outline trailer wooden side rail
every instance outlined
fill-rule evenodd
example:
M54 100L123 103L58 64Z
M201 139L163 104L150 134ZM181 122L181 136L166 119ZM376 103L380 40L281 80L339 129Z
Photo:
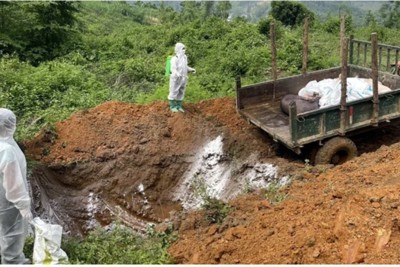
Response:
M400 75L400 66L398 63L400 59L400 46L395 46L383 44L377 44L378 56L378 69L382 71L386 71L395 74ZM371 63L369 60L371 55L372 49L372 41L367 41L355 39L351 34L349 42L349 63L366 67L371 67Z
M317 147L315 159L309 158L317 164L324 163L340 164L357 154L356 146L349 137L355 134L386 125L400 118L400 76L387 72L379 71L378 64L382 57L378 55L378 49L394 49L394 47L378 44L376 34L371 34L371 42L363 42L346 37L341 31L341 66L327 69L310 72L306 72L306 63L303 64L302 74L284 78L276 78L276 63L273 64L273 80L251 85L243 86L239 76L236 81L236 97L237 111L249 122L261 128L276 141L281 143L298 154L302 152L304 147L309 146ZM295 95L312 80L320 81L324 79L341 77L341 99L340 104L297 114L296 103L292 101L289 106L289 115L282 112L280 102L283 97L289 94ZM372 78L373 96L346 103L346 77ZM352 64L347 64L347 55L353 63L353 49L355 44L371 45L371 58L369 62L369 68ZM378 95L378 81L393 90ZM274 51L275 40L272 41ZM343 19L340 24L345 24ZM305 34L309 31L305 30Z

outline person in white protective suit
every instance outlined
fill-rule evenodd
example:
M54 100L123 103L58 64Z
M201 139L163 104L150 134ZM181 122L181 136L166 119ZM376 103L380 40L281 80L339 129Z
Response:
M184 44L180 43L176 43L175 48L175 55L171 59L171 71L169 87L169 93L168 97L170 108L172 112L184 112L184 109L182 107L182 103L184 96L188 77L188 73L191 72L196 73L195 69L188 66L187 57L185 53L185 48Z
M27 233L28 223L32 221L31 203L31 199L29 195L28 186L26 178L26 158L13 137L16 127L16 117L12 111L4 108L0 108L0 182L2 186L0 186L0 251L2 264L20 264L29 263L29 260L25 258L23 251L24 244Z

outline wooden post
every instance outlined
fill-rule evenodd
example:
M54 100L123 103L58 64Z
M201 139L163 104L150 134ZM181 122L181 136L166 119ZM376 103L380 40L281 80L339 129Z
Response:
M341 72L341 87L340 110L340 127L339 134L344 135L346 131L346 119L347 109L346 105L347 83L347 65L348 43L348 38L345 38L345 18L343 15L340 20L340 42Z
M241 97L240 96L240 91L239 93L241 86L241 78L239 74L236 78L236 109L237 111L243 108L240 101Z
M353 52L354 48L354 44L353 39L354 39L354 35L350 35L349 44L349 64L353 64L354 62L354 50Z
M272 61L272 77L274 82L273 87L273 98L274 100L276 96L275 87L275 82L277 79L277 73L276 54L277 56L276 49L276 39L275 24L273 21L270 25L270 35L271 43Z
M293 144L296 145L298 140L298 125L297 112L296 103L295 101L291 101L293 102L289 103L289 128L291 135Z
M373 107L372 122L374 126L378 126L379 106L378 85L378 63L377 52L378 48L377 39L377 33L372 33L371 36L372 57L371 59L372 69L371 76L372 74L373 90Z
M341 88L340 109L340 135L344 135L346 131L346 120L347 108L346 104L347 84L347 64L348 42L348 38L343 38L341 45L342 56L341 61Z
M345 16L341 16L340 19L340 45L342 45L343 40L345 36ZM342 58L342 47L340 50L340 58Z
M302 69L302 73L304 76L307 72L308 51L308 18L307 16L304 20L304 25L303 42L303 58Z
M363 59L364 57L363 66L367 67L367 53L368 45L366 42L364 45L364 54Z

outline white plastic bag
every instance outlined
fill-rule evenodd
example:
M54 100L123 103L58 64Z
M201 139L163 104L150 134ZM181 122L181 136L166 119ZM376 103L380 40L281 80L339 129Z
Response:
M56 264L60 263L63 264L68 263L68 259L67 255L61 248L62 226L54 224L49 224L43 221L39 217L35 217L32 222L33 227L34 225L35 238L34 242L33 261L34 264Z

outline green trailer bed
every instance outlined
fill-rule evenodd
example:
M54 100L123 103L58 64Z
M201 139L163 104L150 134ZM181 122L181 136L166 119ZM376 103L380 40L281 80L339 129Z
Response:
M251 123L259 127L268 134L276 141L281 143L298 154L300 154L305 146L318 143L320 148L325 146L324 143L342 147L348 155L357 152L351 151L355 145L348 139L337 139L333 141L327 141L335 137L345 138L362 131L375 128L388 123L400 117L400 76L382 72L378 72L378 80L393 90L379 95L378 116L373 111L374 102L372 97L346 103L344 122L341 123L341 105L326 107L296 115L295 103L291 103L289 115L284 114L280 107L280 101L286 94L296 94L310 81L314 80L318 81L329 78L337 78L341 72L341 67L311 72L303 75L294 76L242 87L238 81L236 101L238 113ZM342 148L324 148L315 153L317 158L315 163L341 163L347 157L338 155ZM371 78L371 69L353 65L348 65L347 72L347 77Z

